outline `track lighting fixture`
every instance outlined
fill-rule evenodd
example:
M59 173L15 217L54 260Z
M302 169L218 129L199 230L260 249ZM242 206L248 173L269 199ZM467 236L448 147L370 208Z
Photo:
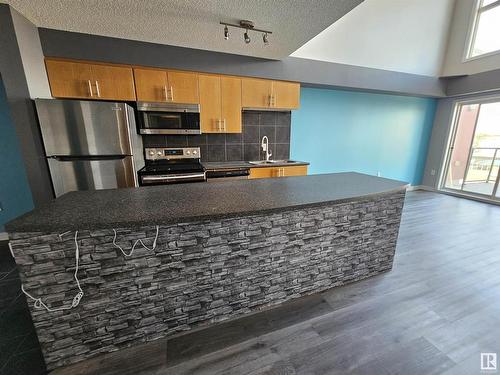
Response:
M266 33L268 32L264 33L262 37L263 39L263 43L266 45L270 44L269 43L268 37L268 33Z
M267 45L269 44L268 34L272 34L272 32L267 30L258 29L254 27L254 22L246 20L242 20L237 24L232 24L224 22L220 22L221 25L224 25L224 39L227 40L229 39L229 31L228 26L233 27L240 28L245 30L243 37L246 44L248 44L252 41L249 35L249 31L254 31L263 33L262 38L264 44Z

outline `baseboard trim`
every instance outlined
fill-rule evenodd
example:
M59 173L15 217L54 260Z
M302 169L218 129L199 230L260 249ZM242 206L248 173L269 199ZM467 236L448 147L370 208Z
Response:
M456 193L451 191L445 190L441 190L431 187L423 185L417 185L415 186L410 186L406 191L413 191L420 190L424 191L433 192L440 194L461 198L467 199L480 202L485 203L496 205L500 205L500 202L472 195L462 193Z
M7 233L5 232L0 232L0 241L8 240L9 238Z
M408 188L409 191L423 190L424 191L439 192L435 188L424 185L413 185Z

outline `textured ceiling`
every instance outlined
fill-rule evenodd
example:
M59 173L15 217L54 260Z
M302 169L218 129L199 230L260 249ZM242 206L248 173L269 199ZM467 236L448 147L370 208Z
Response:
M55 29L144 41L201 49L277 59L284 58L351 10L364 0L141 0L0 0L8 3L37 26ZM223 40L223 28L218 21L236 22L241 19L253 20L257 28L270 29L272 33L268 47L263 44L261 34L251 33L252 43L246 45L243 40L243 30L231 29L231 35L228 41Z

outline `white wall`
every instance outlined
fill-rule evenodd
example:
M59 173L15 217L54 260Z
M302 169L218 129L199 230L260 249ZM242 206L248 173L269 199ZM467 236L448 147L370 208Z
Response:
M472 74L496 69L500 69L500 53L472 60L465 62L463 61L465 48L468 41L468 34L475 8L475 0L456 0L452 23L450 29L448 44L442 70L442 76L463 75Z
M44 63L44 58L37 27L11 7L10 9L17 40L21 56L24 72L31 98L51 98L50 89Z
M446 47L447 36L454 0L365 0L364 2L294 52L291 56L402 72L433 76L439 76Z

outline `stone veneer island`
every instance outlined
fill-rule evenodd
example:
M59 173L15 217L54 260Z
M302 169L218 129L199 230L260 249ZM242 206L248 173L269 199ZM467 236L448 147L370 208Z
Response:
M75 308L50 312L27 299L45 360L49 370L201 326L241 316L297 298L368 277L391 269L393 261L407 183L355 173L338 173L274 179L225 181L217 183L198 183L129 189L72 192L7 224L11 247L25 291L52 309L70 306L79 289L74 278L76 241L79 249L78 277L84 296ZM127 254L139 238L146 247L138 243L132 255L126 257L114 243L116 230L116 242ZM156 247L152 250L156 236Z

